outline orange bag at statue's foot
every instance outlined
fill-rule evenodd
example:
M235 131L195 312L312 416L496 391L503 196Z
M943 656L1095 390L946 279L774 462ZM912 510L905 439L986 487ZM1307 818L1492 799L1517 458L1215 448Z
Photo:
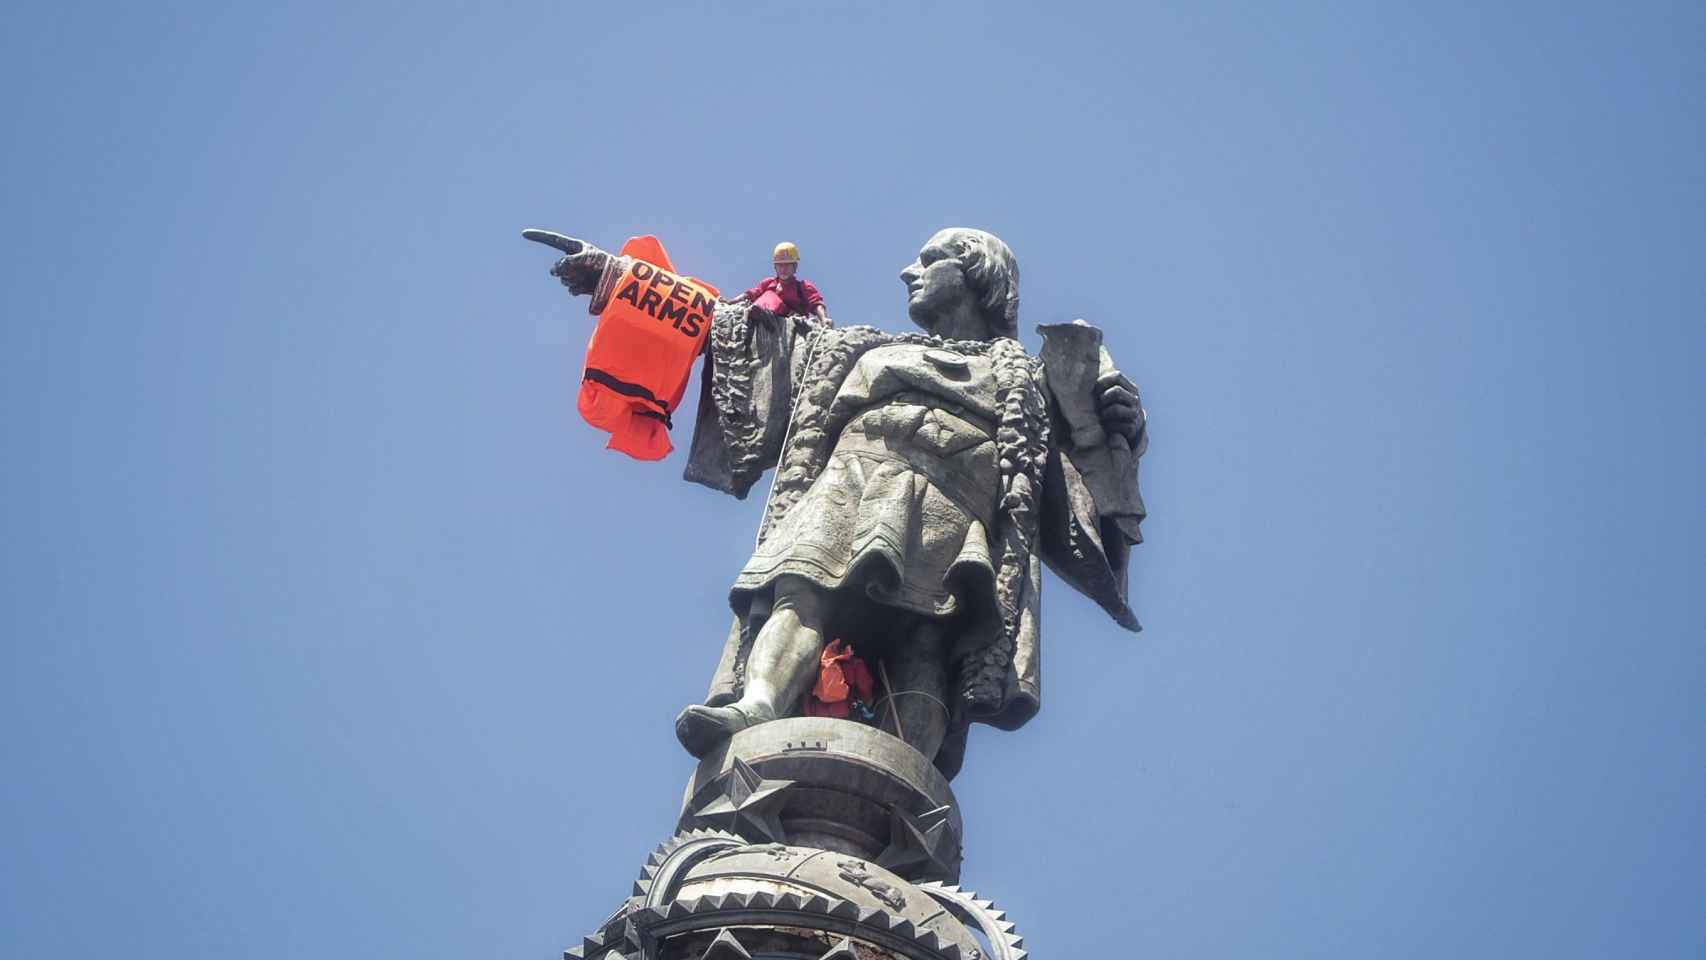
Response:
M805 715L847 719L855 703L868 705L872 702L874 682L869 669L863 660L857 657L853 648L839 640L832 640L824 649L820 657L820 672L814 687L805 697L803 707Z

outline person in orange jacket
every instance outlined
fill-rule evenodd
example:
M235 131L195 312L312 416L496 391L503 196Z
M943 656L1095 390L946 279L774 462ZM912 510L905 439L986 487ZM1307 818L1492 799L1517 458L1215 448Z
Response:
M813 283L797 276L800 258L797 246L791 242L785 241L776 245L773 252L774 276L767 278L728 302L750 302L753 309L776 315L799 314L811 314L822 320L828 320L827 309L822 296Z

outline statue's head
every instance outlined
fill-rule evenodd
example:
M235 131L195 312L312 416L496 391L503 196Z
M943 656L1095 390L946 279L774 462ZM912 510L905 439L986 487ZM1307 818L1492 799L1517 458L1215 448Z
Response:
M981 317L990 337L1017 337L1018 273L1016 258L1005 243L992 234L972 228L947 228L938 232L928 240L915 261L900 272L909 293L909 317L924 330L960 337L970 337L964 329L947 330L944 326L963 327L962 321L969 313Z

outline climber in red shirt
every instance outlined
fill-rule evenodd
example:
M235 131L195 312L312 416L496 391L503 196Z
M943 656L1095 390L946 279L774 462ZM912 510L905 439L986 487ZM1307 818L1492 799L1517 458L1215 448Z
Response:
M791 242L781 242L775 248L773 254L774 276L767 278L730 302L750 302L754 309L775 315L802 314L814 315L821 320L828 320L828 314L821 294L811 282L797 276L799 253L796 245Z

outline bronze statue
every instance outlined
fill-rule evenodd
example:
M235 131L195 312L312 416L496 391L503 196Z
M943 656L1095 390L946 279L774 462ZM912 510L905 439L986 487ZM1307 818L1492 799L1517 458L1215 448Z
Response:
M1017 339L1017 261L1001 239L980 230L953 228L937 232L902 272L917 333L889 333L867 326L834 328L821 316L756 314L739 302L718 306L712 327L686 478L744 498L766 469L777 468L755 551L735 579L729 598L735 617L706 702L682 710L675 729L686 749L700 757L742 728L793 713L814 678L825 642L840 637L881 660L898 733L951 777L959 769L970 722L1014 729L1034 715L1040 704L1040 587L1043 562L1129 629L1139 629L1126 600L1128 558L1144 515L1135 468L1147 440L1137 389L1100 351L1100 332L1082 324L1043 327L1043 355L1030 357ZM589 246L561 258L551 271L574 293L605 297L616 258Z

